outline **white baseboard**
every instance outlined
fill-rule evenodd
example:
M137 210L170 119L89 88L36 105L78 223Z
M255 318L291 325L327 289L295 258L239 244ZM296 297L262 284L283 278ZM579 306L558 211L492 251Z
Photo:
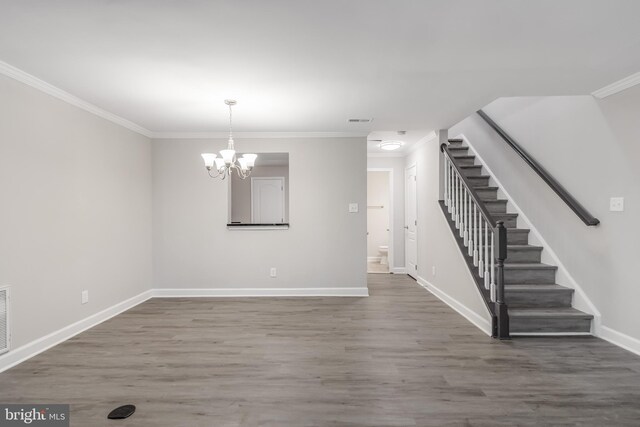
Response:
M0 373L36 355L45 351L50 348L71 338L76 335L101 323L151 298L152 294L151 290L149 290L81 320L22 346L11 350L0 357Z
M398 274L406 274L406 268L404 267L395 267L390 270L391 273Z
M486 334L490 336L492 335L491 322L487 319L479 315L457 300L423 278L419 276L417 278L417 283L423 287L464 317Z
M640 355L640 340L610 328L602 325L599 332L598 337L638 355Z
M319 296L326 297L330 296L345 297L365 297L369 296L367 287L329 287L325 288L210 288L170 289L163 289L157 288L153 290L153 297L160 297L164 298L169 297L312 297Z
M379 263L381 259L382 258L378 256L375 256L371 257L367 257L367 262L370 263Z

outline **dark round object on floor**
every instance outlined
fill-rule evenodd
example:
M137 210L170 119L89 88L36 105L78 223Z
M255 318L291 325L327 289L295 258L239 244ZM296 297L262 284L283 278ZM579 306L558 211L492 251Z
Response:
M127 418L132 415L135 411L136 409L135 405L123 405L111 411L108 416L108 419L123 419Z

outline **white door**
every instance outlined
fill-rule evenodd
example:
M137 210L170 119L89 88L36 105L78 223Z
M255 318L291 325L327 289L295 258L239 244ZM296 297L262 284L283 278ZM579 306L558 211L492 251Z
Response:
M405 262L407 274L415 278L417 277L417 189L416 166L414 165L406 169L405 174L405 190L406 198L405 221Z
M284 223L285 198L284 191L284 177L251 177L251 183L252 205L252 223L257 224L265 224Z

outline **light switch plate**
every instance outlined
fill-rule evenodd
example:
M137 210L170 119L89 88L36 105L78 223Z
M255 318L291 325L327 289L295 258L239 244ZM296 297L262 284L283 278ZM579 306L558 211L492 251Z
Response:
M88 290L83 290L81 293L81 303L84 304L88 303L89 299L89 294Z
M350 203L349 206L349 213L357 213L358 211L358 203Z
M610 211L615 212L620 212L624 211L624 198L622 197L614 197L610 198Z

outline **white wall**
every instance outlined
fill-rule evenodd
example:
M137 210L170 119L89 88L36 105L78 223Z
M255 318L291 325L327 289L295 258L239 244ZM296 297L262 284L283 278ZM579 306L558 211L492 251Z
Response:
M289 202L289 170L288 166L255 166L249 178L242 180L235 172L232 176L231 187L231 222L251 223L251 208L252 204L251 183L251 177L283 177L285 181L285 212L284 223L288 222Z
M0 286L10 285L12 293L11 317L13 350L151 288L151 151L149 139L75 107L7 77L0 76L0 267ZM89 290L90 302L81 306L81 290Z
M597 227L587 227L531 169L475 114L450 129L450 136L465 135L553 251L574 280L600 312L605 335L609 328L640 340L640 290L637 265L639 252L640 228L640 169L637 164L640 153L640 85L599 101L590 96L499 99L485 108L486 112L508 132L602 223ZM609 212L608 205L611 196L625 196L625 212Z
M154 285L158 288L366 288L366 138L292 138L286 139L237 140L236 144L242 150L252 152L289 152L290 229L273 231L227 230L227 184L208 178L199 153L221 149L226 143L221 140L153 140ZM349 202L359 203L359 213L348 213ZM278 269L278 278L269 278L270 266Z
M439 170L440 158L439 143L437 138L428 142L404 159L406 168L415 164L417 171L417 226L418 246L417 250L418 282L429 289L442 299L454 307L488 333L490 332L490 317L482 299L438 203L440 193Z
M389 246L390 222L390 210L391 212L390 199L389 172L368 171L367 175L367 254L368 258L380 258L379 246Z
M393 214L391 215L393 223L392 231L393 235L391 241L393 252L393 265L389 267L396 268L396 271L403 270L405 265L404 228L404 213L405 209L404 188L404 169L405 159L402 157L367 157L367 168L378 169L392 169L393 179L393 189L392 196Z

